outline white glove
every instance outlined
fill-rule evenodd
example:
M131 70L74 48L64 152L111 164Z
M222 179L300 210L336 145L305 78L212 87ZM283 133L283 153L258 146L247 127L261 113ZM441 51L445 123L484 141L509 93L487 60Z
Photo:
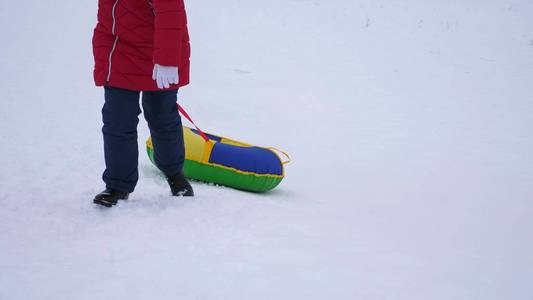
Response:
M156 80L158 88L162 89L165 88L169 88L171 84L178 84L179 80L178 68L174 66L162 66L158 64L155 64L153 69L152 80Z

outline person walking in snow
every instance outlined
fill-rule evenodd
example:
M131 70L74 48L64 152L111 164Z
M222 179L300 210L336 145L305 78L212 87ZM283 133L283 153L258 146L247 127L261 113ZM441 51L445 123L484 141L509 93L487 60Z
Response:
M118 200L127 198L133 192L138 180L138 155L137 132L138 117L141 112L139 105L139 98L142 91L142 104L144 115L149 127L154 147L156 164L167 178L173 196L193 196L193 189L184 176L182 171L185 154L181 120L176 105L178 88L189 84L190 48L184 0L99 0L97 20L92 42L95 63L94 70L94 78L96 86L103 86L105 102L102 109L105 168L102 177L106 188L93 199L94 203L109 207L116 204Z

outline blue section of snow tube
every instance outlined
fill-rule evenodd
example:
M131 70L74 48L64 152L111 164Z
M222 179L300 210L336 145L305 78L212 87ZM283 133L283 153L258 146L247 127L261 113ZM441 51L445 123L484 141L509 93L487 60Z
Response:
M283 175L283 167L279 159L275 153L268 149L257 147L244 147L220 143L215 143L209 161L211 163L217 164L233 168L242 171L259 174L264 174Z

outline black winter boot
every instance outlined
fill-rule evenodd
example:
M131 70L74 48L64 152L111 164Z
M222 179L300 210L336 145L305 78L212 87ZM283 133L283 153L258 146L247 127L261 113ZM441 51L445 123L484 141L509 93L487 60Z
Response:
M106 189L94 197L93 203L101 205L108 207L110 207L117 204L118 200L124 200L128 199L129 193L119 191L107 188Z
M193 188L184 176L182 172L180 172L166 179L171 189L172 195L175 196L194 196Z

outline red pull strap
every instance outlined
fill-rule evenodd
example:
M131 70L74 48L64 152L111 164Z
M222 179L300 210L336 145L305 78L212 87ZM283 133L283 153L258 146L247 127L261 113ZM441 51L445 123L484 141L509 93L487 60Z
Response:
M210 140L209 139L205 133L197 126L188 114L181 105L177 104L178 111L190 122L193 124L199 133L206 142Z

